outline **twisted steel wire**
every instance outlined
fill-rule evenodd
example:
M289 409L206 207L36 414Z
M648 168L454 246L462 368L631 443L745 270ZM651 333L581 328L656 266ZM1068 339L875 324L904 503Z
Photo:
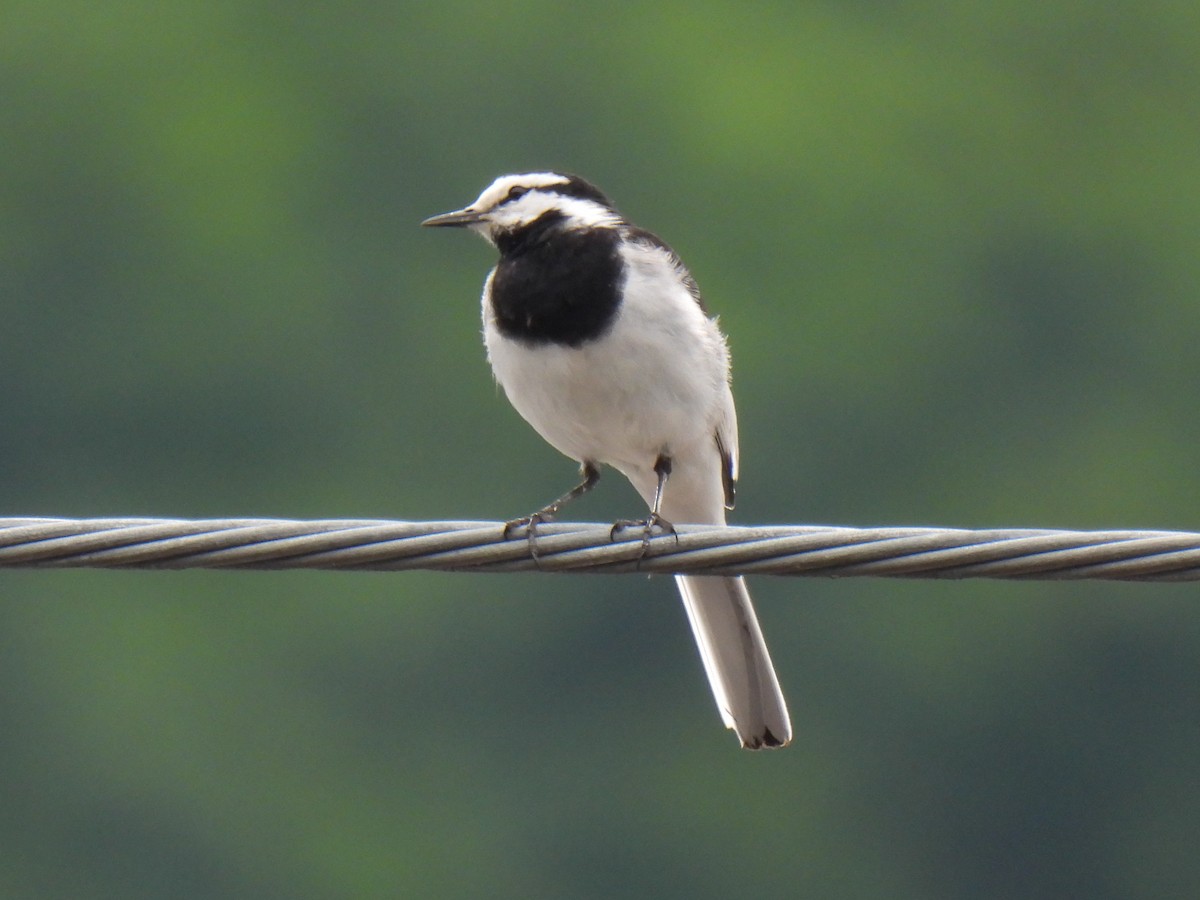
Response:
M656 534L644 543L641 529L582 523L545 523L531 536L521 528L506 538L503 522L350 520L94 518L0 518L0 567L74 568L410 570L501 572L529 571L688 574L761 574L840 577L861 576L922 578L1083 579L1175 582L1200 580L1200 533L1170 531L1078 531L1027 529L972 530L917 527L764 526L756 527L679 526L675 534Z

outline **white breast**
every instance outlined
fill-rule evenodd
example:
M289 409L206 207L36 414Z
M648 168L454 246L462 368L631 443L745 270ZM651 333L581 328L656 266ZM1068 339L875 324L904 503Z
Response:
M484 288L484 338L493 372L514 407L551 445L574 460L608 464L624 471L649 468L660 453L675 456L703 442L712 442L714 433L733 415L728 383L728 354L723 336L686 289L664 251L649 246L627 245L622 250L626 264L625 298L612 329L601 338L576 348L553 345L528 346L503 337L496 327L487 302L491 274Z

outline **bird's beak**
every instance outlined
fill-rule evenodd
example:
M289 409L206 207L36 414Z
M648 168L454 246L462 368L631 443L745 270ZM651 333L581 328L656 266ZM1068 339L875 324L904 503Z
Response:
M467 208L434 216L423 221L420 225L428 227L464 227L479 223L484 220L484 214L467 206Z

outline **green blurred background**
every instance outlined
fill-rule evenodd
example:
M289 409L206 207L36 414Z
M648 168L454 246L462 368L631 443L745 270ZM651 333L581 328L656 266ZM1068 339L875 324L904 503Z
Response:
M744 457L738 523L1199 528L1200 4L1177 2L491 4L9 1L0 13L0 501L8 515L511 518L570 485L575 470L525 426L493 387L479 342L478 293L493 252L475 237L421 231L421 218L468 203L498 173L559 167L597 181L631 219L665 236L688 262L732 341ZM794 745L781 753L745 754L722 728L669 579L413 574L0 572L0 896L17 898L268 897L1186 897L1200 890L1200 608L1195 587L756 579L752 587L797 727ZM614 477L571 516L602 521L637 511L633 490Z

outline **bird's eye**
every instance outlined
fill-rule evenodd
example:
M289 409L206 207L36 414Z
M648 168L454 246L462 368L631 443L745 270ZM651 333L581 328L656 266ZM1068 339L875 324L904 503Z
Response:
M528 193L531 188L524 186L518 185L512 187L505 198L505 202L516 200Z

